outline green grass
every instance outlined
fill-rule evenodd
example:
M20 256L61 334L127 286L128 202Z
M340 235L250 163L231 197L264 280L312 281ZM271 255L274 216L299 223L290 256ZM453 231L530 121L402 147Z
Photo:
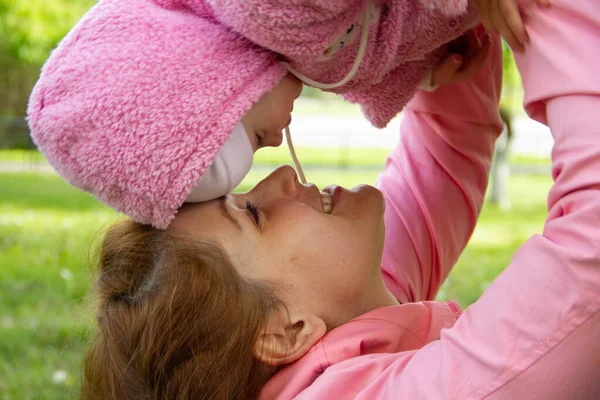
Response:
M3 268L0 283L0 367L0 399L57 399L76 398L77 375L83 347L90 330L89 313L84 312L85 296L89 288L88 249L92 241L109 222L115 219L115 214L97 203L94 199L66 185L54 174L0 174L0 264ZM60 375L61 371L67 371L66 380L53 382L53 374Z
M32 162L46 162L43 156L38 151L30 150L12 150L0 149L0 163L7 162L25 163Z
M384 149L354 148L337 148L333 149L305 147L297 147L296 152L303 166L341 166L350 165L354 167L377 167L382 166L389 151ZM264 148L257 152L254 157L255 164L266 166L274 166L291 163L289 151L285 145L275 148ZM37 151L19 150L0 150L0 163L16 163L27 167L31 163L48 164L43 156ZM525 155L513 155L510 162L514 165L539 166L537 165L549 166L551 162L549 157L540 157Z
M536 166L551 166L551 161L550 157L544 157L529 155L516 154L510 157L511 164L515 165Z
M511 177L509 190L512 208L508 211L502 211L496 206L486 203L484 207L474 234L469 244L438 295L439 299L456 299L464 308L478 299L481 293L509 263L518 247L533 234L542 232L543 224L547 214L546 197L552 183L550 177L521 175Z
M90 311L86 299L91 280L88 260L89 250L104 228L117 219L117 215L100 204L91 197L70 187L52 173L0 173L0 263L2 275L0 282L0 400L41 400L78 398L78 385L80 362L91 327ZM545 197L551 182L547 177L516 176L511 179L510 190L513 209L506 213L491 206L485 207L476 233L440 294L440 298L455 298L464 306L469 305L506 265L517 247L533 233L540 232L545 214ZM334 182L349 186L374 180L377 172L351 173L307 170L308 178L321 186ZM267 174L264 170L255 170L240 186L241 191L247 189Z
M320 166L336 166L351 165L355 167L366 166L374 166L378 167L384 164L385 159L390 150L384 149L342 148L329 149L325 148L297 147L296 152L301 161L303 166L319 165ZM281 146L276 148L271 147L262 149L257 152L254 157L254 163L260 165L275 166L291 163L291 158L287 146ZM47 164L43 156L37 151L11 150L0 150L0 165L3 163L15 163L26 167L32 163L38 163Z

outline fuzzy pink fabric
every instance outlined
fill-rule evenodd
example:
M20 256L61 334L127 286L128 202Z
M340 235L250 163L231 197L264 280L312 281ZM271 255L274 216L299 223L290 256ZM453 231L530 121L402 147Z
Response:
M468 0L378 0L372 2L382 8L378 22L371 26L366 54L356 76L347 84L332 91L342 94L349 101L359 103L368 119L377 127L383 127L399 112L414 94L427 71L447 54L443 46L477 24L476 12L468 9ZM271 0L203 0L210 4L216 18L259 45L283 55L294 69L314 80L324 83L338 82L348 73L357 55L360 37L349 43L330 59L325 61L317 60L336 38L356 22L367 4L367 0L295 0L291 1Z
M61 175L71 184L90 193L108 205L140 222L162 229L166 228L192 188L203 174L240 119L256 100L273 87L286 73L274 54L262 49L216 22L201 3L188 1L101 0L68 34L49 58L31 95L28 112L32 137L41 151Z
M422 4L426 6L430 10L436 9L440 11L447 16L456 16L465 13L467 10L468 5L468 1L462 0L420 0Z

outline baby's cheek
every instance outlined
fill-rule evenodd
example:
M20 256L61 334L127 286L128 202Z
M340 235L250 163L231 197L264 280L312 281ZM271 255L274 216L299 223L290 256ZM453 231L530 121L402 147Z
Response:
M257 139L254 133L247 130L246 132L250 143L252 148L253 153L257 153L256 152L259 148L257 141Z

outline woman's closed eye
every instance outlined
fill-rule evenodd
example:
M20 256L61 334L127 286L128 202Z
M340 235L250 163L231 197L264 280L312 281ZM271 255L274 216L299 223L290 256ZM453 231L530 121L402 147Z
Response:
M258 209L254 204L249 201L246 201L246 210L250 212L250 213L254 219L257 226L260 226L260 213Z

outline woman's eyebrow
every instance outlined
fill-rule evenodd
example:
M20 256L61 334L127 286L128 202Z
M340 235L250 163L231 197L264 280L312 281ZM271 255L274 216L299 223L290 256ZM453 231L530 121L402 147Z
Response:
M225 197L223 197L219 199L219 205L222 215L235 225L236 228L241 232L243 231L242 227L238 220L234 218L229 209L226 205L225 201Z

